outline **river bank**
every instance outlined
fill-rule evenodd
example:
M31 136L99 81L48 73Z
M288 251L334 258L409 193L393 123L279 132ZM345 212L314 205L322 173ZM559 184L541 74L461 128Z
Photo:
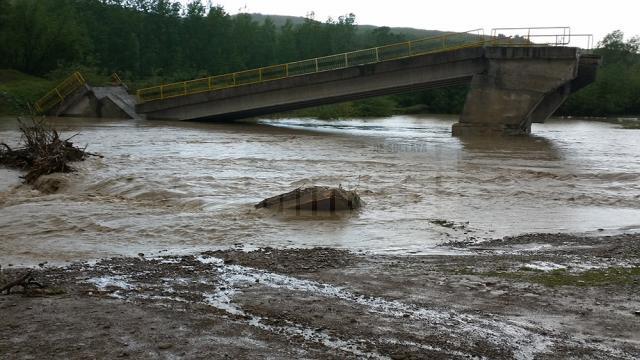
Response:
M568 358L629 359L640 357L639 317L640 313L640 235L589 237L555 234L533 234L474 244L450 243L465 253L457 256L399 256L360 254L327 248L277 250L266 248L248 252L237 250L217 251L185 256L123 257L36 270L36 278L49 286L44 292L35 289L26 296L18 293L0 296L0 309L4 319L0 329L0 358L40 358L46 356L73 358L99 357L163 358L225 358L390 358L394 359L487 357L495 359L564 359ZM4 274L13 277L24 270L10 269Z

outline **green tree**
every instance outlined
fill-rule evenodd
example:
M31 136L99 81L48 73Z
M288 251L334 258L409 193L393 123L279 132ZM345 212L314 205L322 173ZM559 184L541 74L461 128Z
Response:
M636 36L632 38L625 42L624 39L624 34L621 30L616 30L611 33L607 34L598 44L599 52L611 51L615 52L624 53L638 53L640 46L640 37Z
M559 110L559 114L568 115L602 116L640 114L640 38L636 36L625 41L623 32L617 30L605 36L594 53L601 55L604 63L598 71L597 81L570 97L565 105Z
M257 67L268 65L272 65L277 63L276 51L277 41L276 27L271 18L267 17L261 26L257 29L254 44L255 57L254 62Z
M6 26L8 20L12 14L10 13L11 9L8 0L0 0L0 62L0 67L8 67L8 56L7 51L9 50L4 47L6 46L1 46L3 44L9 44L8 37Z
M81 24L77 22L78 17L72 2L64 0L59 1L47 0L22 0L14 3L11 16L6 23L5 40L11 39L10 44L7 51L9 66L28 73L42 75L64 64L80 62L84 53L89 47L85 37L85 32Z
M407 40L404 36L392 33L390 27L379 27L375 28L365 35L366 41L366 46L371 47L387 45L401 42Z
M280 28L280 32L276 39L277 57L278 62L283 63L298 60L299 53L297 48L296 41L296 31L292 22L290 19L287 19L284 25Z
M197 73L206 72L208 59L207 58L207 52L203 49L203 45L207 43L207 37L209 36L206 31L206 9L200 0L187 3L185 14L181 28L182 30L181 49L184 54L185 60L184 66L193 72Z
M312 58L331 54L331 46L322 30L323 30L323 24L317 21L312 16L306 18L303 24L296 26L296 47L298 51L298 55L300 59Z
M233 45L229 39L231 35L232 21L230 17L220 5L209 9L206 19L204 32L207 34L207 42L203 45L203 50L206 54L207 58L207 69L209 73L218 74L226 73L235 70L236 68L229 55L231 53Z

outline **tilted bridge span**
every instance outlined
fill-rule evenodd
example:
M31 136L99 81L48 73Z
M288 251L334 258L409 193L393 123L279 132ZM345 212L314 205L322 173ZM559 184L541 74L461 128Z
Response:
M156 86L138 90L135 111L148 119L215 121L233 120L377 96L464 84L471 84L460 120L453 128L453 135L496 134L516 135L530 133L532 122L543 122L559 108L569 95L594 81L600 58L590 54L591 36L570 34L570 28L530 28L526 29L493 29L491 35L485 35L482 30L447 34L435 37L239 72ZM577 39L585 40L583 48L569 46Z

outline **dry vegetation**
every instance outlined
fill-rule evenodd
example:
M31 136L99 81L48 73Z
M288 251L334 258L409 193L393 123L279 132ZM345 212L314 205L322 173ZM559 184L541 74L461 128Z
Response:
M44 119L31 119L28 123L19 119L19 128L22 135L20 148L14 149L4 143L0 143L0 165L27 171L23 178L26 184L33 184L40 176L59 172L64 173L72 172L76 170L68 163L83 160L89 155L97 156L73 145L71 138L61 139L59 133L48 124Z

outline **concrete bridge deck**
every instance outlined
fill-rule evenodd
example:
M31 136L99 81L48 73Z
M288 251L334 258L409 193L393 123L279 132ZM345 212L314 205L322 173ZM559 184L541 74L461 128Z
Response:
M246 85L146 102L137 105L136 110L150 119L194 120L232 120L315 106L390 94L470 83L471 87L460 122L454 126L454 135L461 135L483 133L525 134L530 132L531 122L543 122L564 102L569 94L595 80L595 72L599 63L599 57L580 55L578 48L553 46L545 47L483 47L479 46L444 52L422 55Z
M457 51L419 56L309 74L235 87L154 101L145 102L137 106L138 112L146 114L149 119L205 120L231 120L314 106L423 89L469 83L474 74L483 71L484 65L481 60L484 50L480 48L470 48Z

